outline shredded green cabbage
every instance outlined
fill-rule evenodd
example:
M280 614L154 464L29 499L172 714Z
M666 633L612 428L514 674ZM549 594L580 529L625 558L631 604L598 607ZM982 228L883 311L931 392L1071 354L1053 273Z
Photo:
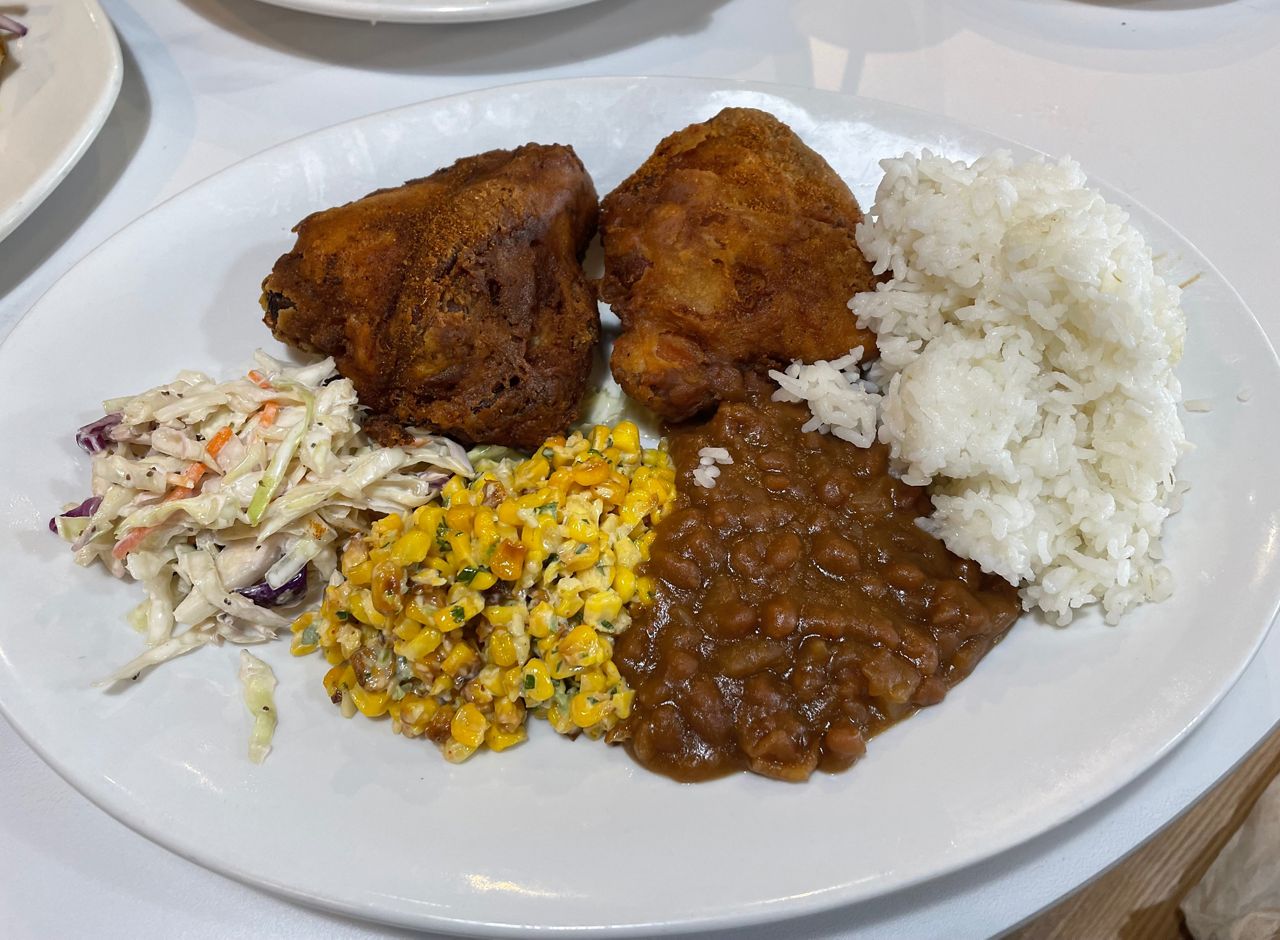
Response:
M432 500L447 473L473 474L462 446L448 439L416 432L410 446L377 448L361 431L355 386L338 375L332 358L301 366L286 365L258 351L252 374L219 383L199 372L183 371L169 384L104 403L105 412L121 414L105 450L93 457L91 491L103 499L92 517L59 518L57 525L83 566L101 563L115 576L141 582L148 596L129 619L145 637L148 649L98 684L136 678L142 670L211 642L257 643L273 638L290 620L238 592L263 583L277 589L310 564L321 585L337 566L337 548L345 536L366 528L376 514L407 512Z
M243 686L243 699L253 720L248 752L250 760L258 764L263 762L271 749L271 743L277 724L277 716L273 693L277 683L273 670L264 662L245 650L241 650L239 676Z

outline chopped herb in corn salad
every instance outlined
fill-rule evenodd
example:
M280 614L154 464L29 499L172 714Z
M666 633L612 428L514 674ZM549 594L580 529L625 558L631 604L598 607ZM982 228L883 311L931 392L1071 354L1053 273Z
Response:
M303 614L293 625L293 651L300 656L321 649L331 666L324 678L325 690L345 715L390 716L392 730L410 737L427 736L455 763L484 746L501 751L525 739L527 713L542 716L561 734L601 737L629 715L633 695L612 662L613 637L630 626L629 605L646 602L652 587L637 571L648 556L655 523L668 511L675 493L674 473L665 448L643 449L636 424L628 421L550 440L529 459L478 460L473 478L455 474L444 486L437 502L377 520L366 534L349 539L320 610Z

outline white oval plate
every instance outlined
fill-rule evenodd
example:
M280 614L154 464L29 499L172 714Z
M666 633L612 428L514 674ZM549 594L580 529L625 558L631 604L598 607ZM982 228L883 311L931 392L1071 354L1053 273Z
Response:
M509 19L547 13L592 3L596 0L261 0L272 5L311 13L372 22L425 23L465 22Z
M8 42L6 61L0 67L0 240L10 233L52 192L79 160L104 125L118 95L123 74L121 52L112 26L96 0L46 0L31 3L17 16L30 30L24 38Z
M483 91L368 117L282 145L218 174L138 220L81 262L46 295L0 347L0 432L7 454L0 466L0 571L7 605L0 621L0 705L26 739L79 790L139 832L207 867L317 906L400 924L462 932L568 931L586 927L641 934L678 925L742 925L858 901L959 868L1031 838L1093 805L1153 764L1216 703L1247 664L1272 620L1280 593L1280 497L1273 482L1280 453L1269 404L1280 399L1280 368L1264 334L1234 291L1196 250L1152 213L1131 204L1133 218L1177 270L1201 276L1184 297L1191 331L1181 372L1189 397L1213 400L1215 411L1186 419L1195 449L1183 466L1194 487L1165 542L1179 588L1172 601L1133 613L1119 629L1087 616L1065 631L1026 618L946 701L873 740L867 758L850 772L790 786L746 775L688 787L651 775L602 743L561 739L539 726L528 745L451 767L427 743L394 737L384 723L342 720L324 696L319 659L292 659L284 641L260 649L280 677L277 747L262 767L245 759L248 729L231 648L207 649L169 664L116 695L88 689L90 680L134 655L141 645L122 620L139 593L98 570L81 571L44 525L53 510L86 491L88 461L73 447L72 430L97 415L97 401L166 381L181 367L233 375L258 345L280 352L260 322L259 285L305 214L429 172L459 156L536 140L574 144L604 194L642 161L662 136L731 104L764 107L784 119L832 162L869 206L881 158L922 146L965 159L1008 142L927 114L839 94L705 80L614 78L543 83Z

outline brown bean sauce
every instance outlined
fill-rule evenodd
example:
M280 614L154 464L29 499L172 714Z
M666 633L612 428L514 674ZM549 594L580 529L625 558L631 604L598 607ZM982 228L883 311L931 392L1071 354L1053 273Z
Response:
M954 555L914 523L931 509L926 491L890 477L885 445L862 449L830 436L800 431L809 414L803 406L769 401L771 386L753 383L744 401L724 403L704 425L672 429L669 438L680 490L675 508L659 525L646 572L655 580L654 600L617 641L613 659L636 691L632 715L620 729L633 756L645 767L681 780L696 781L743 769L783 780L804 781L815 769L844 770L864 754L868 738L924 706L935 704L969 672L1014 623L1020 609L1014 588ZM725 447L733 457L711 489L692 480L702 447Z

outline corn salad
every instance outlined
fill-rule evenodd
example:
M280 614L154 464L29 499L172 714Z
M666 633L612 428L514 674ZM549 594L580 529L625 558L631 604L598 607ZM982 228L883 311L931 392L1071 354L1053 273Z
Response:
M669 509L675 493L674 472L665 448L642 449L636 424L625 422L548 440L532 458L480 462L472 479L456 474L444 486L439 500L408 513L385 516L344 546L339 568L318 611L304 614L293 624L293 653L303 655L320 649L332 667L323 679L326 690L345 715L390 716L393 730L410 737L425 735L439 744L448 760L461 762L483 746L499 752L525 739L528 712L544 717L560 734L601 737L629 715L633 695L612 661L613 637L631 625L629 606L649 599L652 583L636 572L647 559L656 524Z

